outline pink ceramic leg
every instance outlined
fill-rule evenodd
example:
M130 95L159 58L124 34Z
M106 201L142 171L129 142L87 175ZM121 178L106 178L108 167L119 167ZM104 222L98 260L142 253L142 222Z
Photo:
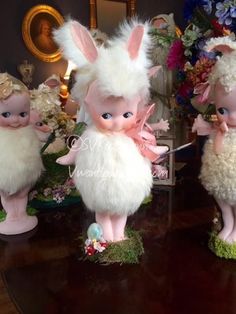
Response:
M28 196L29 188L24 189L24 190L9 196L5 194L1 194L1 200L3 207L6 212L6 219L0 223L0 234L11 235L20 234L32 230L36 226L38 221L36 216L27 216L26 209L28 200Z
M234 224L233 229L229 236L228 236L226 240L229 244L230 243L236 242L236 205L234 206L232 206L232 210L234 215Z
M69 152L65 155L61 157L56 160L57 163L63 165L74 165L75 163L76 156L78 152L81 145L81 141L79 140L77 140L71 148Z
M113 240L114 242L121 241L125 239L126 239L125 234L124 233L127 220L127 215L114 215L111 217L113 232Z
M113 240L113 233L111 219L109 214L105 213L96 213L96 222L101 225L101 226L103 230L103 236L106 241L112 242Z
M219 234L218 233L219 238L226 241L228 237L231 233L234 227L234 215L232 207L224 201L216 199L217 202L220 207L222 213L223 223L224 225L222 229Z

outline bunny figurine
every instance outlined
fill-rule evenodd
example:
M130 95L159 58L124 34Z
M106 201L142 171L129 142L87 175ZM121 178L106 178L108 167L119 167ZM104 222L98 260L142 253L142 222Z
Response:
M125 239L125 227L128 215L133 214L139 207L145 197L149 195L152 184L151 161L157 160L160 155L168 150L166 147L156 146L156 141L151 129L145 122L152 111L152 106L147 106L139 110L140 103L144 103L149 95L149 61L147 57L147 51L150 41L148 34L148 25L135 22L123 26L120 31L120 36L109 41L109 47L97 47L88 30L76 21L69 21L54 33L56 42L61 46L66 57L71 59L80 69L81 76L77 76L77 88L83 88L78 92L92 121L82 135L74 144L70 152L57 160L58 163L66 165L75 163L76 167L73 176L74 181L87 208L95 212L96 222L103 228L103 236L106 241L117 242Z
M40 176L43 169L43 166L40 155L40 151L41 145L32 125L29 124L30 116L30 98L27 87L19 81L6 73L0 73L0 149L1 153L0 158L1 163L0 174L0 190L1 202L6 215L5 220L0 222L0 234L13 235L26 232L34 228L37 224L37 217L33 216L27 216L26 209L28 198L28 194L30 190Z
M204 101L208 100L215 104L218 122L211 124L207 123L199 114L193 126L193 131L197 131L199 135L206 135L211 134L205 145L200 176L201 182L208 192L213 195L222 213L223 227L219 233L218 238L229 244L236 243L236 174L235 170L236 158L236 77L236 43L227 37L210 39L206 47L207 51L215 50L221 52L222 56L217 60L208 79L209 81L202 86L198 86L197 90L202 92L200 96Z

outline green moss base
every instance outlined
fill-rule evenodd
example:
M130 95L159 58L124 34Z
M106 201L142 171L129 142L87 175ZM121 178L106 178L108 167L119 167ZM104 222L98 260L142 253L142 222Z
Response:
M36 215L37 211L38 210L32 207L27 207L27 213L29 216L33 216ZM0 211L0 222L5 220L6 216L6 212L2 209Z
M138 232L127 228L126 233L128 239L123 241L111 243L102 253L99 253L92 256L87 256L86 259L95 262L105 265L108 265L116 263L121 264L135 264L139 263L139 258L144 252L144 250L141 236Z
M216 233L214 232L212 232L210 236L209 242L208 244L210 249L219 257L227 259L236 259L236 243L230 244L220 239Z
M150 195L145 198L142 203L142 205L148 204L152 201L153 197L151 193Z

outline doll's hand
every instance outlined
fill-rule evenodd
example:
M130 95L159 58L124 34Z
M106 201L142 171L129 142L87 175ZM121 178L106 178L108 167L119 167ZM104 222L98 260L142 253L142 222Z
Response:
M57 163L61 165L71 165L75 164L75 162L76 152L72 151L70 151L67 155L60 157L56 160L56 164Z
M210 123L206 122L203 118L201 114L200 113L194 121L194 123L192 127L192 132L197 132L198 135L202 136L209 135L211 133L212 129L212 127Z
M164 120L162 119L157 123L150 124L150 126L151 126L153 130L161 130L165 132L169 130L169 124L168 120Z
M225 121L223 121L220 125L220 129L223 133L228 132L228 127Z

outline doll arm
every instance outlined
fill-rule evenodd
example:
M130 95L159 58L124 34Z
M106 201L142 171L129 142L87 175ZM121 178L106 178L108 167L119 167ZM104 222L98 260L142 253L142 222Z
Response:
M75 140L70 150L67 154L63 156L58 158L55 162L61 165L74 165L75 163L76 157L78 152L79 152L81 145L81 139Z
M206 122L203 118L201 114L199 114L195 119L192 128L192 132L197 132L197 135L202 136L209 135L213 131L213 127L211 123Z
M169 124L168 120L164 120L162 119L157 123L153 123L149 124L154 131L159 131L161 130L165 132L169 130Z

